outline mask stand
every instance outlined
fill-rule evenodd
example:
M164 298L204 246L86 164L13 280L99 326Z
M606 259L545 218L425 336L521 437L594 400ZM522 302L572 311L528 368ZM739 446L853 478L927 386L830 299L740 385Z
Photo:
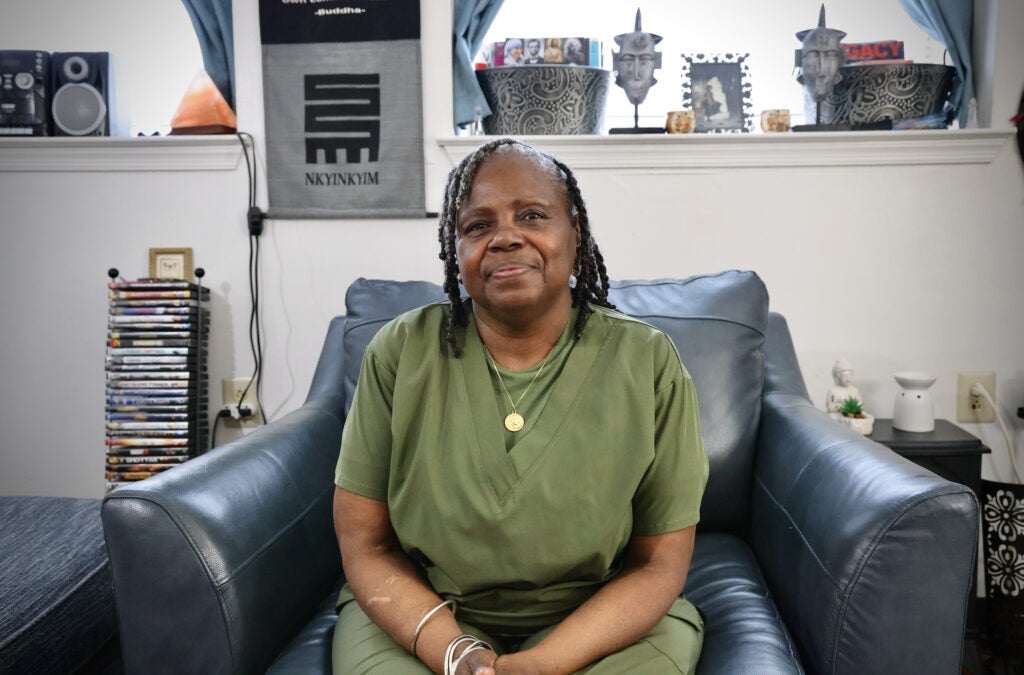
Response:
M609 134L663 134L667 132L664 127L640 127L638 121L639 118L638 111L639 104L634 104L634 127L622 127L609 129Z

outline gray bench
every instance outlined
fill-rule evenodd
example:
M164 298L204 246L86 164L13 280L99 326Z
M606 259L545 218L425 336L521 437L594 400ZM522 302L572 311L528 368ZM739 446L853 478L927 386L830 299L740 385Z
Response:
M109 673L120 671L120 650L110 566L105 546L100 515L101 500L46 497L0 497L0 675L30 673L35 674L80 672Z

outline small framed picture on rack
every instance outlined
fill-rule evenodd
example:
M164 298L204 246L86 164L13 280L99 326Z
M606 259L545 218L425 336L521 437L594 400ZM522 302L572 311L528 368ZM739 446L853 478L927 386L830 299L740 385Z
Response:
M192 248L149 248L149 278L160 279L189 280L192 276L192 268L193 254Z
M683 54L682 78L683 88L682 107L691 109L695 112L694 131L707 133L748 132L753 130L751 95L749 76L748 53L705 54Z

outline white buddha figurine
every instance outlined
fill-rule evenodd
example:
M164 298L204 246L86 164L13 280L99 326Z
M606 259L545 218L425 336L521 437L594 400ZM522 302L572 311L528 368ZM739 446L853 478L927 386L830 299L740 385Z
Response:
M853 369L851 364L844 358L840 358L833 364L832 375L835 385L829 388L826 401L826 412L838 414L847 398L854 398L863 404L859 390L856 386L852 385Z
M843 407L847 400L854 399L863 407L863 399L858 388L852 384L853 370L852 365L844 358L839 358L832 367L832 375L835 383L828 391L826 401L826 410L830 417L850 427L859 433L866 435L872 433L874 417L862 410L860 417L847 416L842 413Z

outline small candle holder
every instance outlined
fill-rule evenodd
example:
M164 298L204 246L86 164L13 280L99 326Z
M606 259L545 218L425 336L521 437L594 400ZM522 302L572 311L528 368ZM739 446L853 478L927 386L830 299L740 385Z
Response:
M902 371L894 374L894 378L902 389L896 395L892 424L895 429L912 432L929 432L934 430L935 424L933 401L932 393L929 389L937 378L927 373L911 371Z

